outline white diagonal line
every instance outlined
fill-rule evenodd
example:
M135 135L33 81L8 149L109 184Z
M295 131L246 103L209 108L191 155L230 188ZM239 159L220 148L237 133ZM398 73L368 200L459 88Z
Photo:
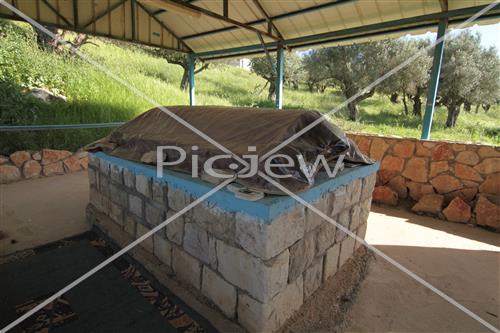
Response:
M467 308L442 291L423 279L413 272L377 248L367 242L362 238L358 236L347 228L340 224L312 205L264 173L259 171L259 175L267 181L275 186L318 215L323 219L339 228L350 237L363 244L375 253L404 273L411 277L416 281L429 289L448 302L495 333L500 333L500 330L495 327Z
M439 38L428 46L420 50L408 59L392 69L391 70L374 81L354 95L350 97L333 109L324 114L319 118L314 121L263 155L258 161L262 161L293 141L325 120L328 121L326 116L335 114L337 112L360 96L364 91L368 91L374 88L382 82L392 76L400 70L406 67L419 57L427 53L427 51L446 39L450 39L455 38L448 31L445 35ZM479 11L467 20L455 27L455 29L461 29L474 21L482 15L500 3L500 1L494 1L486 7Z
M163 222L126 246L72 282L42 302L32 309L3 328L0 333L5 333L19 324L52 302L96 273L130 250L155 233L166 226L173 221L215 193L234 180L235 177L228 179L212 189Z
M59 43L72 50L83 59L97 68L108 76L124 86L137 96L150 103L174 119L178 122L198 135L224 152L231 155L239 162L245 166L249 166L247 162L216 141L206 134L195 127L185 120L169 110L125 80L121 78L106 67L96 61L86 54L75 48L68 42L60 39ZM52 38L56 40L57 36L42 25L25 14L4 0L0 0L0 4L6 7L17 15L19 16L41 31L50 36Z

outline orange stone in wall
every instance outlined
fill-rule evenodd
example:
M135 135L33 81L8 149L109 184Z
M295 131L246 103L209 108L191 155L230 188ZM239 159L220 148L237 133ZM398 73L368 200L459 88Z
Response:
M403 175L407 178L414 181L424 183L428 181L428 167L427 158L414 157L407 162Z
M478 225L487 226L500 230L500 206L494 202L490 201L490 199L483 195L480 195L476 203L475 209L476 217L476 221Z
M372 196L373 201L375 202L393 206L397 205L398 201L398 196L396 192L395 192L390 188L386 186L379 186L374 189Z
M393 154L400 157L407 158L413 156L415 149L415 143L411 141L407 140L403 141L395 144L393 148Z
M484 180L483 179L479 173L471 167L463 164L457 163L456 163L454 168L455 174L458 177L462 179L476 181L480 182Z
M454 158L454 153L449 143L440 143L433 149L432 154L432 160L434 161L445 160L449 160Z
M448 221L466 223L470 220L471 216L471 210L470 206L459 197L455 197L443 211L444 215Z
M381 163L380 169L383 170L395 171L400 172L403 170L405 160L401 158L389 155L384 157Z
M9 157L12 162L16 167L21 168L25 162L31 159L31 155L29 152L25 151L19 151L12 153Z

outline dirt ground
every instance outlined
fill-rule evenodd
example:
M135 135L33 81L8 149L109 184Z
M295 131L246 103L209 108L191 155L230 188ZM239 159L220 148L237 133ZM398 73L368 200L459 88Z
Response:
M486 230L415 215L403 210L373 207L368 224L366 240L496 327L500 327L500 285L500 235ZM326 293L303 308L302 321L297 320L289 327L289 331L312 331L319 332L337 330L348 332L481 332L489 330L464 313L380 258L372 258L366 272L366 276L355 293L341 300L341 306L333 305L334 300ZM85 172L0 186L0 255L78 234L87 230L84 209L88 199L88 184ZM338 288L328 284L322 288ZM346 319L343 324L339 326L339 319Z

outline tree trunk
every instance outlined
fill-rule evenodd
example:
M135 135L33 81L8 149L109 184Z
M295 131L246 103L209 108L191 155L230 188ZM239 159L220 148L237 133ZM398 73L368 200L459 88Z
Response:
M475 109L475 113L477 114L479 110L480 104L477 104Z
M276 88L274 80L269 82L268 99L270 100L274 100L275 98L275 94Z
M358 106L356 102L350 102L352 103L348 103L349 117L350 120L354 121L358 121L359 119L359 111Z
M408 115L408 108L406 98L406 93L403 93L402 102L403 100L404 110L404 114L407 115Z
M452 104L447 105L448 114L447 118L446 125L447 128L451 128L455 127L458 117L460 110L460 106L455 103L450 103Z
M421 96L421 92L420 88L417 88L417 92L415 96L413 96L413 115L416 116L421 117L421 111L422 105Z
M183 67L183 73L180 85L180 89L184 91L187 90L188 86L188 69L187 67Z
M464 102L464 111L468 112L469 113L470 113L472 105L470 105L472 104L468 102Z
M392 93L390 96L390 101L395 104L398 103L398 97L399 97L398 93Z
M486 114L488 112L491 106L490 104L483 104L482 106Z

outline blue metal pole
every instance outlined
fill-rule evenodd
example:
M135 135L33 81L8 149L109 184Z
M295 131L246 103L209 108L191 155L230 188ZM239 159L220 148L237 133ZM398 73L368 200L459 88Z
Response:
M423 126L422 131L421 138L426 140L430 139L430 135L435 106L436 99L438 90L439 80L444 50L444 39L435 45L433 62L431 74L427 96L426 108L423 121ZM448 18L444 18L439 21L437 36L438 40L445 35L448 24Z
M283 101L283 87L284 65L284 50L283 48L280 44L277 50L276 77L275 92L276 96L276 100L275 105L277 109L282 109Z
M188 69L189 89L189 94L190 106L194 106L195 104L195 73L194 75L195 69L195 59L194 55L190 54L188 54Z

